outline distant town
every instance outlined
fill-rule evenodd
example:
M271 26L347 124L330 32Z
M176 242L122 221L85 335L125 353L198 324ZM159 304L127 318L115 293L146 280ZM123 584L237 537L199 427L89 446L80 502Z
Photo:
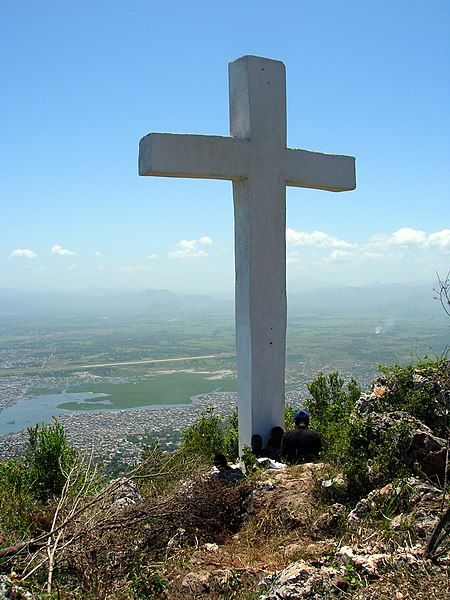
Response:
M180 444L183 430L195 423L201 413L207 409L212 409L214 413L226 417L236 408L236 392L216 392L198 396L189 405L177 405L154 409L151 406L129 410L99 410L59 415L58 420L63 426L71 444L88 452L92 451L94 456L106 465L116 468L132 464L138 460L144 447L157 441L166 451L174 450ZM0 411L16 402L19 397L25 394L30 384L29 378L12 376L0 378ZM23 431L0 436L0 460L21 455L26 445L26 436ZM61 384L60 378L52 378L34 375L33 380L33 387ZM294 405L301 405L305 392L294 391L287 393L287 400ZM92 376L88 371L75 374L83 380Z

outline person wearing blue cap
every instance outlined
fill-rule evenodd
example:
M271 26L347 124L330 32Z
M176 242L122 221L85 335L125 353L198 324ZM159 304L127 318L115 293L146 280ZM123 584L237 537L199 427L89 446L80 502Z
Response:
M310 462L317 460L322 449L322 443L319 434L309 428L309 412L304 408L300 408L294 415L294 420L296 425L296 429L286 431L283 436L281 446L281 459L288 464L298 464Z

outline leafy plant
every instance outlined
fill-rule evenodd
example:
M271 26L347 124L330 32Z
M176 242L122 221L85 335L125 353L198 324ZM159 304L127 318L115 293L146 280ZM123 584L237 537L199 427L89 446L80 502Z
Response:
M224 452L224 430L222 420L220 416L213 414L213 407L208 407L194 424L186 429L183 433L183 439L180 448L180 453L187 455L195 455L206 459L212 461L215 454Z
M67 474L75 460L75 451L68 443L64 427L54 418L51 425L42 425L38 424L28 430L28 446L25 456L25 463L27 467L27 476L30 482L30 490L37 499L45 501L60 494L67 478Z
M230 416L226 419L224 427L224 441L223 452L229 459L234 461L238 458L239 452L238 445L239 445L238 422L238 414L236 408Z
M338 372L334 371L327 374L320 372L312 382L307 386L311 396L307 402L307 407L310 413L314 426L320 433L325 434L327 429L331 423L335 423L348 419L354 408L356 402L359 398L361 394L361 390L357 382L352 377L349 381L345 390L345 380L340 376Z
M361 394L361 390L358 384L352 377L347 384L337 371L326 374L320 372L312 382L307 386L311 397L305 402L310 413L312 426L321 435L324 448L324 460L338 466L345 462L349 444L349 438L351 434L350 421L355 405Z
M63 428L55 419L51 425L37 425L27 430L28 442L24 457L17 459L9 459L0 463L0 537L8 539L9 535L14 535L26 533L30 534L47 526L51 517L46 513L48 501L60 495L65 483L68 473L76 458L76 454L73 448L69 445Z
M163 597L164 592L167 586L167 580L157 571L145 567L141 567L139 572L132 578L131 587L133 593L133 597L137 600L153 600L159 597Z
M343 473L347 482L347 500L357 500L375 488L383 485L395 478L407 477L408 471L404 458L408 441L410 426L401 422L386 431L378 433L373 419L355 418L349 423L347 445L344 449L341 457L343 466Z
M0 545L6 545L13 541L10 536L33 533L33 523L44 510L33 496L30 489L27 467L23 460L9 459L0 463Z
M404 410L414 417L422 421L433 430L436 435L443 437L448 436L448 427L446 416L450 391L450 367L448 359L442 355L432 359L426 356L416 364L406 365L380 365L379 370L384 376L390 392L387 396L382 398L383 410Z
M179 450L182 455L187 455L201 457L211 462L215 454L222 453L230 460L235 460L238 455L238 420L237 411L235 411L226 419L213 413L213 407L208 407L201 414L197 421L183 432L183 439Z

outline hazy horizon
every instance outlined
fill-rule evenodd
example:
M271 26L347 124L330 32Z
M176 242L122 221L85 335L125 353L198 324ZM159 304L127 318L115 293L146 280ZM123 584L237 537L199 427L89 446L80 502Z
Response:
M138 286L126 285L117 286L111 285L95 285L75 287L39 286L32 287L26 286L12 286L0 285L0 293L9 292L38 293L74 294L87 292L96 293L127 292L164 291L178 296L191 295L205 295L213 297L220 296L234 298L235 292L234 287L226 289L208 288L203 291L196 289L180 289L143 285ZM427 288L431 290L438 285L437 277L432 281L371 281L364 284L337 282L333 283L326 280L296 280L287 282L287 293L298 293L311 292L322 289L331 289L336 290L348 288L366 289L375 288L381 288L388 289L394 287Z

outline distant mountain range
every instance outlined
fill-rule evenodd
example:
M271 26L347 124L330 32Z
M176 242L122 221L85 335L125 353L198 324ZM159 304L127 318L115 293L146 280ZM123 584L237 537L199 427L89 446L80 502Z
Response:
M177 295L166 290L96 289L91 289L69 292L32 292L7 289L0 289L0 315L12 314L16 315L62 313L92 313L106 315L110 313L148 314L169 314L185 312L233 312L233 301L220 300L207 295Z
M211 295L179 295L165 290L91 289L69 292L43 292L0 289L0 316L14 315L16 316L85 313L104 315L121 313L126 314L173 315L187 313L222 314L231 315L234 309L234 302L232 298L215 297ZM321 315L370 315L379 314L397 316L439 316L441 309L434 297L432 286L413 286L401 284L387 284L362 287L320 288L299 293L293 293L288 295L288 309L290 314Z
M416 286L401 284L381 284L361 287L320 288L297 294L289 294L288 299L288 307L290 312L295 313L303 311L308 313L345 315L382 314L393 316L439 316L442 312L440 305L434 298L433 286L422 285Z

